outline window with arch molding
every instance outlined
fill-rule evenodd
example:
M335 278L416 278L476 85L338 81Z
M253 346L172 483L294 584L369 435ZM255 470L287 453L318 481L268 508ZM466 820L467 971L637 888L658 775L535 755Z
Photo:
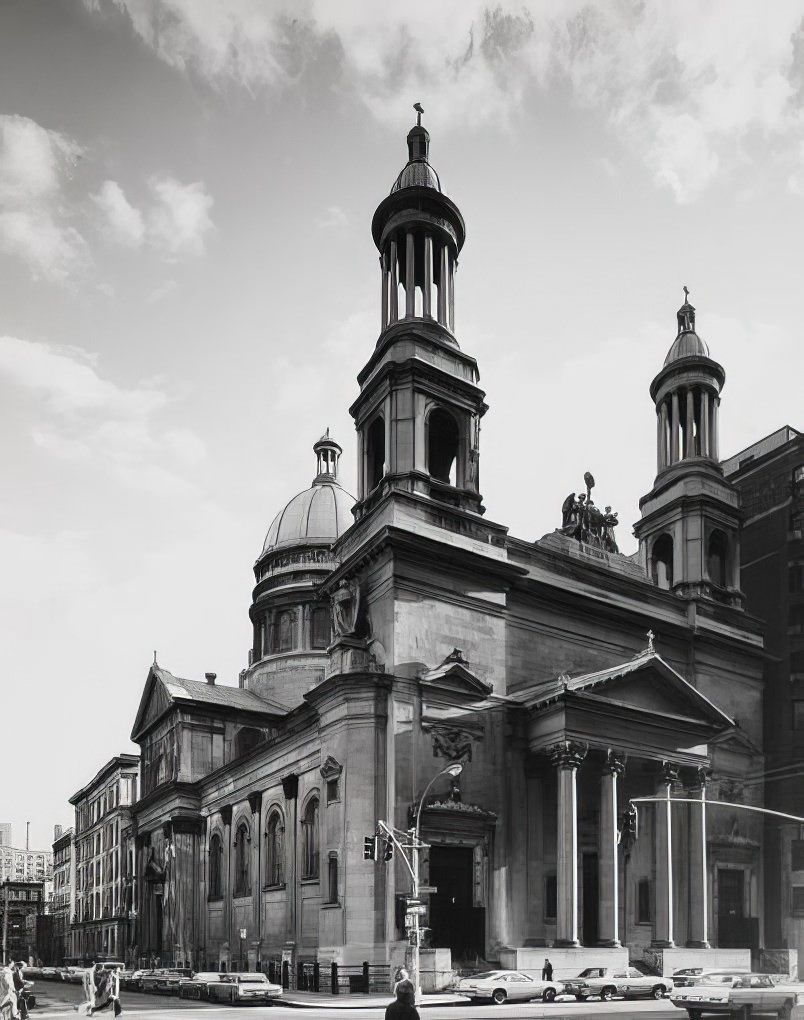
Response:
M670 590L673 584L673 538L668 534L664 532L654 543L652 551L652 576L655 584L661 589Z
M277 808L270 813L266 827L265 836L265 859L266 863L265 882L269 886L280 885L284 882L284 825L282 816Z
M289 611L285 611L280 614L278 624L279 637L278 644L278 651L283 652L291 650L293 646L293 614Z
M222 871L223 847L217 832L213 832L212 837L209 841L209 890L208 895L210 900L219 900L223 895Z
M385 423L382 415L378 415L371 423L366 431L366 448L365 452L366 462L366 487L367 493L374 489L380 482L385 472Z
M235 841L235 883L234 893L235 897L242 897L250 894L250 859L251 839L249 825L244 821L237 826Z
M308 879L318 878L320 873L319 822L319 796L312 796L305 807L302 822L302 878Z
M459 438L458 424L450 413L440 408L434 408L427 418L427 455L428 471L432 478L443 483L455 485Z

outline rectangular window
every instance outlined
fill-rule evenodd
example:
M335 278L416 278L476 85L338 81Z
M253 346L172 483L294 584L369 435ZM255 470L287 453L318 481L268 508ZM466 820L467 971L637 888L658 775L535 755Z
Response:
M797 916L804 916L804 886L792 886L792 913Z
M804 871L804 840L793 840L791 843L791 869L794 871Z
M557 913L557 879L555 874L545 876L544 899L544 912L545 920L555 920Z
M328 902L334 904L339 902L338 877L338 858L336 853L330 853L328 860Z
M651 911L650 880L646 878L638 880L637 887L637 914L636 923L642 924L651 922Z
M327 805L340 800L339 778L334 778L327 781L326 787L327 795Z

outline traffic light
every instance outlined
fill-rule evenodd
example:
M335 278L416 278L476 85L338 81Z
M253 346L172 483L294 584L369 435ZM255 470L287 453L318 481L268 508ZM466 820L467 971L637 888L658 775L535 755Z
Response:
M629 803L628 807L622 817L622 826L620 830L618 842L623 845L626 852L629 851L638 837L638 810L635 804Z
M366 836L364 839L364 860L377 860L377 836Z
M383 856L383 860L387 862L388 861L392 860L394 852L394 845L392 839L386 839L385 846Z

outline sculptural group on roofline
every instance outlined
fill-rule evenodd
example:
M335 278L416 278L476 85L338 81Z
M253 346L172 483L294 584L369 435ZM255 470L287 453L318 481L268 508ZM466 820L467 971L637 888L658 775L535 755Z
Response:
M587 487L586 494L569 493L562 506L562 524L560 532L581 542L611 553L618 553L618 549L613 530L619 523L617 512L612 512L611 506L606 506L604 510L600 510L591 498L591 491L595 483L592 475L587 471L583 477Z

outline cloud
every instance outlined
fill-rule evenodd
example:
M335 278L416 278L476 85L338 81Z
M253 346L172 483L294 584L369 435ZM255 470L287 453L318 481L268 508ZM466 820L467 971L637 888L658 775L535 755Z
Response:
M206 235L214 228L209 213L214 201L201 181L184 185L172 177L151 178L149 184L154 200L147 216L148 239L166 258L175 259L184 255L200 255L204 252Z
M129 202L119 184L114 181L108 180L103 183L98 194L90 197L103 216L104 230L111 239L127 247L140 248L145 238L145 226L142 213Z
M156 288L148 295L147 302L151 304L157 303L178 289L178 284L176 280L172 279L166 279L161 285Z
M346 225L348 221L346 214L339 206L329 206L323 214L318 217L316 224L319 228L326 229L334 228Z
M30 434L35 445L61 459L74 463L86 463L105 470L125 485L142 489L184 495L192 495L195 487L181 476L181 469L196 467L207 455L202 441L186 428L165 428L159 418L171 401L171 395L153 383L144 382L130 389L123 388L100 375L97 356L75 347L37 343L9 336L0 336L0 376L21 391L27 392L35 401L35 421Z
M752 144L772 144L788 157L804 133L796 99L804 74L801 3L785 0L769 5L720 0L703 5L687 0L669 4L622 3L617 0L544 0L523 4L517 0L489 4L474 0L444 0L435 7L427 0L411 0L401 8L360 0L336 4L323 0L267 5L260 0L230 0L226 5L187 0L115 0L127 13L135 32L170 66L204 77L217 88L233 82L250 91L288 87L329 60L329 78L352 90L380 120L409 107L413 95L449 112L452 123L477 128L490 123L511 124L533 88L553 92L595 112L628 155L643 164L658 187L670 189L678 202L688 202L750 158ZM84 0L89 8L100 11L99 0Z
M91 260L84 238L69 222L71 213L64 194L65 182L84 151L78 144L61 133L44 128L29 118L15 115L1 115L0 120L0 250L23 259L35 278L66 284L71 278L86 271Z
M184 256L198 256L204 253L206 237L214 227L209 214L213 201L202 181L184 184L170 176L153 176L148 183L150 196L142 211L130 202L119 183L109 180L104 182L99 192L91 197L101 216L101 229L107 238L126 247L138 249L146 245L168 261L175 261Z

